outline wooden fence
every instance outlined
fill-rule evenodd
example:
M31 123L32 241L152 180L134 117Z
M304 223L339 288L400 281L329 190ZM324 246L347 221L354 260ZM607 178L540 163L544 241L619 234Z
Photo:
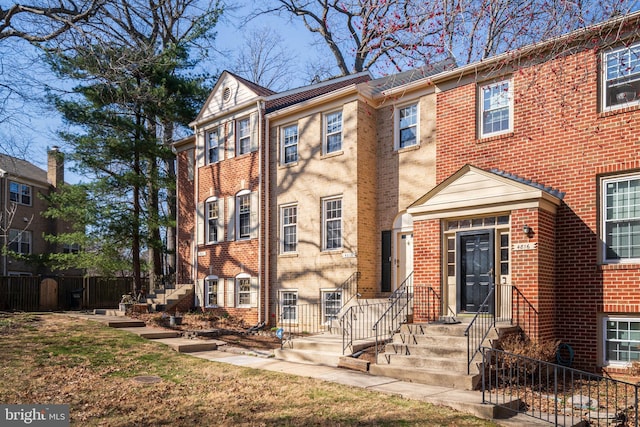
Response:
M133 287L133 277L85 277L51 276L44 277L36 276L23 277L9 276L4 277L0 276L0 311L26 311L117 308L122 296L132 291Z

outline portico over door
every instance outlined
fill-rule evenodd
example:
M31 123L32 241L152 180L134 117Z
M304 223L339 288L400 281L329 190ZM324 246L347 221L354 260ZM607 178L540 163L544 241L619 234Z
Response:
M458 250L458 262L459 270L457 276L458 312L477 313L492 288L495 275L495 269L494 230L478 230L480 231L459 232L456 237ZM488 307L484 307L482 311L493 312L493 303Z

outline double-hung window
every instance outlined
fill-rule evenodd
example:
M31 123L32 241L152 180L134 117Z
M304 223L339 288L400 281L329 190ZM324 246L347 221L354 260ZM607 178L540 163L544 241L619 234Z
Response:
M282 291L281 294L282 311L281 315L283 321L293 322L297 322L297 304L298 296L297 291Z
M342 111L325 114L325 154L336 152L342 150Z
M334 250L342 248L342 199L340 198L323 199L323 250Z
M294 206L285 206L281 208L281 224L282 226L281 231L282 241L281 252L284 253L296 252L297 248L297 206L293 205Z
M238 120L237 125L237 149L238 155L249 153L251 150L251 131L250 118L248 117L244 119Z
M220 137L219 130L220 129L216 128L208 132L207 139L208 163L212 164L217 162L220 160L219 155L220 151L219 149L220 141Z
M237 285L237 306L250 306L251 302L251 277L241 277L236 279Z
M206 295L206 307L218 307L219 289L219 282L218 277L214 276L210 276L205 279Z
M220 205L219 200L215 199L206 202L207 222L207 243L216 243L222 240L221 231L221 218Z
M10 201L20 204L27 205L31 205L32 197L32 193L31 186L12 181L10 181L9 190L9 197Z
M337 320L339 311L342 306L342 295L341 291L335 291L322 291L322 298L323 320L324 323L328 323L333 320Z
M605 364L620 365L626 365L636 361L640 361L640 319L636 318L623 318L605 317L603 326L604 332L604 360Z
M293 125L287 126L282 129L282 154L283 164L289 164L297 162L298 158L298 128L297 124Z
M491 83L480 87L479 94L479 106L480 110L479 119L480 137L482 138L509 132L512 130L513 105L512 86L510 79L497 82Z
M605 109L614 108L618 106L627 106L631 103L636 104L640 103L640 42L636 44L604 53L603 68L603 83L604 87L603 94L604 98L603 103Z
M32 238L32 232L27 230L9 229L9 242L8 246L10 251L20 254L26 255L31 254Z
M603 220L604 262L611 262L640 261L640 175L634 175L603 180L602 193L603 197Z
M249 239L251 236L251 194L242 194L237 197L238 221L238 239Z
M418 139L417 140L418 130L418 104L413 104L408 106L397 108L397 118L396 120L398 132L396 138L397 139L396 148L400 149L417 145Z

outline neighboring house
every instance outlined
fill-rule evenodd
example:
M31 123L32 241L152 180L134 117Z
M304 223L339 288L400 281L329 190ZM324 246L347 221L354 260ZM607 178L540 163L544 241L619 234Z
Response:
M354 82L363 81L363 76L349 77L278 94L226 71L223 72L198 116L191 125L194 129L195 139L178 142L174 146L178 154L180 205L179 228L179 275L191 269L196 282L196 306L214 310L218 309L252 324L266 322L269 302L268 289L265 285L268 259L265 241L267 219L265 205L267 190L268 153L265 142L265 111L278 109ZM195 221L185 218L195 214ZM189 176L193 168L193 181Z
M44 234L56 234L67 230L67 223L43 217L41 213L47 209L47 202L40 196L52 194L64 180L64 157L57 147L53 147L48 153L48 165L47 172L27 161L6 155L0 155L0 227L2 238L2 246L12 252L27 256L45 254L53 252L78 251L79 247L56 247L44 240ZM26 276L51 273L48 269L40 263L17 259L3 251L1 258L0 276Z
M363 298L387 296L412 276L414 293L413 318L415 322L471 317L482 309L519 324L531 338L544 341L561 340L575 350L574 365L587 370L623 368L640 359L640 33L640 12L456 69L450 62L374 80L341 79L338 87L326 84L275 95L225 71L194 124L195 139L176 143L179 162L181 201L179 250L182 264L198 281L196 304L205 307L220 308L254 322L279 323L276 313L292 318L301 304L322 304L322 323L340 315L339 307L356 292ZM339 290L357 273L357 289L344 296ZM244 158L240 135L250 134Z

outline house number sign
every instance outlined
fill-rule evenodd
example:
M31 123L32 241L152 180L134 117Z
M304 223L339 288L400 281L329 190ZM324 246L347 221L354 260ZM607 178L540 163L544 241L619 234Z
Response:
M531 250L535 250L537 247L537 243L527 242L529 243L514 243L512 249L515 251Z

